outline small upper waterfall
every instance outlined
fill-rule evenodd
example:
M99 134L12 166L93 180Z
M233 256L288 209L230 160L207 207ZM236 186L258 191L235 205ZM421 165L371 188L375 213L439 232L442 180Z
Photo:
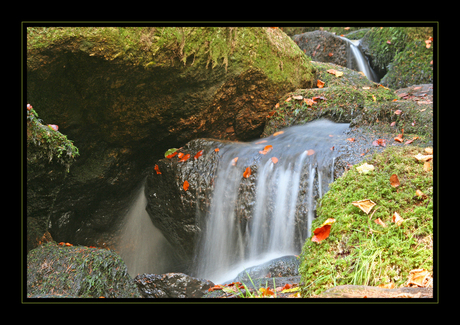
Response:
M241 270L267 260L289 254L298 254L306 238L310 236L311 223L314 217L316 201L327 189L333 178L334 153L331 141L342 134L349 125L344 123L338 124L323 119L300 126L290 127L275 135L248 143L230 143L219 150L222 154L214 184L214 190L208 215L200 223L202 234L197 248L196 269L194 276L209 279L217 283L232 279ZM251 177L243 177L248 167L251 171Z
M368 79L375 82L380 81L377 75L370 66L368 61L359 49L360 40L350 40L344 37L338 36L340 38L347 41L348 47L348 53L347 68L353 69L355 68L363 72Z

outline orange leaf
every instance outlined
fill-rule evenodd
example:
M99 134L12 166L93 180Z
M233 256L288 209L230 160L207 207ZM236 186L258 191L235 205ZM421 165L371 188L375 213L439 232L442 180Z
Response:
M415 270L411 270L409 274L409 278L406 285L410 286L414 285L420 287L427 287L433 282L431 281L430 280L431 276L429 272L427 270L423 269L413 269Z
M260 154L264 154L264 155L271 151L273 148L273 146L272 145L268 145L266 146L265 146L263 151L259 151Z
M235 166L236 166L237 160L238 162L238 157L235 157L232 161L232 165Z
M379 218L373 221L378 224L384 226L382 227L387 227L385 223Z
M183 189L186 191L187 191L189 187L189 183L186 179L183 185Z
M284 133L284 131L277 131L279 132L275 132L273 135L273 136L277 136ZM261 141L260 143L262 143Z
M273 116L275 113L275 111L272 111L268 113L267 118Z
M403 112L402 111L398 109L398 110L395 111L394 114L399 115Z
M165 157L169 159L170 159L179 154L178 153L177 151L174 152L169 155Z
M213 150L216 152L219 152L219 148L217 148Z
M204 150L200 150L194 157L195 160L199 158L201 155L202 157L203 151Z
M250 167L247 167L244 173L243 172L243 177L246 178L247 178L251 175L251 171Z
M313 100L308 98L304 98L304 102L308 105L306 106L313 106L311 105L318 103Z
M154 170L155 170L157 174L161 174L161 173L157 164L156 164L154 168Z
M371 210L376 204L376 203L371 200L367 199L364 200L361 200L352 202L353 205L359 208L364 212L368 215Z
M274 164L276 164L278 162L278 158L274 157L271 158L271 159Z
M429 161L425 161L427 162L424 162L424 171L428 172L429 171L431 170L431 165Z
M373 140L372 145L377 146L384 146L385 148L386 144L386 140L384 139L378 139L374 141Z
M60 242L58 245L64 246L66 244L64 242Z
M69 243L65 243L65 246L73 246L73 245Z
M314 235L311 240L311 241L320 243L320 242L328 237L330 233L331 225L324 225L323 227L317 228L313 231Z
M310 149L308 150L306 150L307 155L309 156L314 154L316 152L314 150Z
M353 142L355 141L355 138L347 138L348 141Z
M187 154L183 156L182 159L179 160L179 162L183 162L189 159L190 158L190 154Z
M178 153L178 158L182 158L184 155L184 153Z
M398 226L401 225L404 220L397 212L394 212L393 216L392 217L392 222L396 223Z
M255 143L256 144L260 144L265 143L268 141L266 140L262 140Z
M396 174L392 174L390 177L390 183L392 187L398 187L400 184L400 182L397 175Z
M317 82L317 87L319 88L323 88L325 84L326 83L318 79Z
M259 291L262 292L262 297L265 296L269 296L274 295L274 293L271 289L270 291L270 288L260 288Z
M279 108L280 104L278 102L275 106L275 108Z
M333 53L331 52L328 54L331 58L333 55Z

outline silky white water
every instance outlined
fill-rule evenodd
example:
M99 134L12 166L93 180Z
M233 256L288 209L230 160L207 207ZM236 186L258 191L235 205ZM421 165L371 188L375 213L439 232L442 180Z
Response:
M329 184L333 179L334 152L331 148L333 139L342 135L348 124L335 123L325 120L318 120L305 125L286 128L283 134L262 139L249 143L231 143L220 149L221 156L215 181L210 209L204 220L200 222L202 233L197 249L195 272L194 276L211 280L217 284L231 279L244 268L256 265L277 257L299 253L306 238L310 236L311 223L315 215L316 200L326 192ZM274 148L265 155L259 153L269 144ZM243 174L247 167L251 167L251 176L244 178ZM273 163L272 157L278 158L278 163ZM234 163L234 157L238 157L237 164Z
M361 52L358 47L361 40L350 40L344 37L338 36L340 38L347 41L349 49L349 56L348 60L347 67L351 69L353 68L353 61L356 62L356 65L359 71L362 71L369 80L376 82L380 81L379 80L376 74L370 66L368 61Z

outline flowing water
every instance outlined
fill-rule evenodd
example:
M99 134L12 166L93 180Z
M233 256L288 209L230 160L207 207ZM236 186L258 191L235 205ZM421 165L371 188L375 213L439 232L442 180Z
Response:
M144 192L144 185L142 185L135 197L134 201L124 219L124 222L121 228L121 235L117 250L127 266L129 274L134 278L137 274L148 273L159 274L169 272L170 264L170 257L169 253L171 249L170 245L162 234L159 229L154 226L146 210L147 201Z
M360 40L350 40L344 37L338 36L340 38L347 41L348 47L348 61L347 59L348 64L347 68L353 69L355 67L360 71L362 71L368 79L375 82L380 81L377 75L370 66L368 61L366 58L358 48Z
M326 192L329 184L333 180L334 158L333 145L348 127L345 123L335 123L325 120L319 120L300 126L296 126L285 129L284 133L249 143L231 143L220 149L221 158L214 184L214 190L208 215L199 223L202 233L197 249L195 276L212 280L217 284L231 279L243 269L277 257L299 253L306 238L310 236L311 223L315 215L316 200ZM251 167L251 176L244 178L243 174L247 167ZM258 153L271 144L272 150L265 154ZM271 157L275 157L279 160L275 164ZM239 158L235 164L235 157Z

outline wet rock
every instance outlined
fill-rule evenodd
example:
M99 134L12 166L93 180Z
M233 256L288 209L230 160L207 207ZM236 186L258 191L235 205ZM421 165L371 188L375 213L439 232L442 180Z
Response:
M336 64L342 66L347 66L347 42L331 33L324 31L316 30L316 31L295 35L291 37L305 54L311 57L313 61L327 62Z
M98 298L102 296L106 298L140 298L139 293L127 271L126 265L117 254L110 250L93 248L81 246L65 246L57 245L54 241L42 245L30 251L27 255L27 296L36 298L53 296L57 298L64 297Z
M144 274L136 276L134 280L135 283L138 287L143 297L148 298L200 298L206 294L209 288L213 287L214 283L208 280L200 279L181 273L168 273L164 274Z
M236 278L232 280L226 282L250 282L250 279L270 278L275 277L282 277L299 276L298 267L300 263L297 256L291 255L280 257L269 261L265 263L248 268L239 273Z

